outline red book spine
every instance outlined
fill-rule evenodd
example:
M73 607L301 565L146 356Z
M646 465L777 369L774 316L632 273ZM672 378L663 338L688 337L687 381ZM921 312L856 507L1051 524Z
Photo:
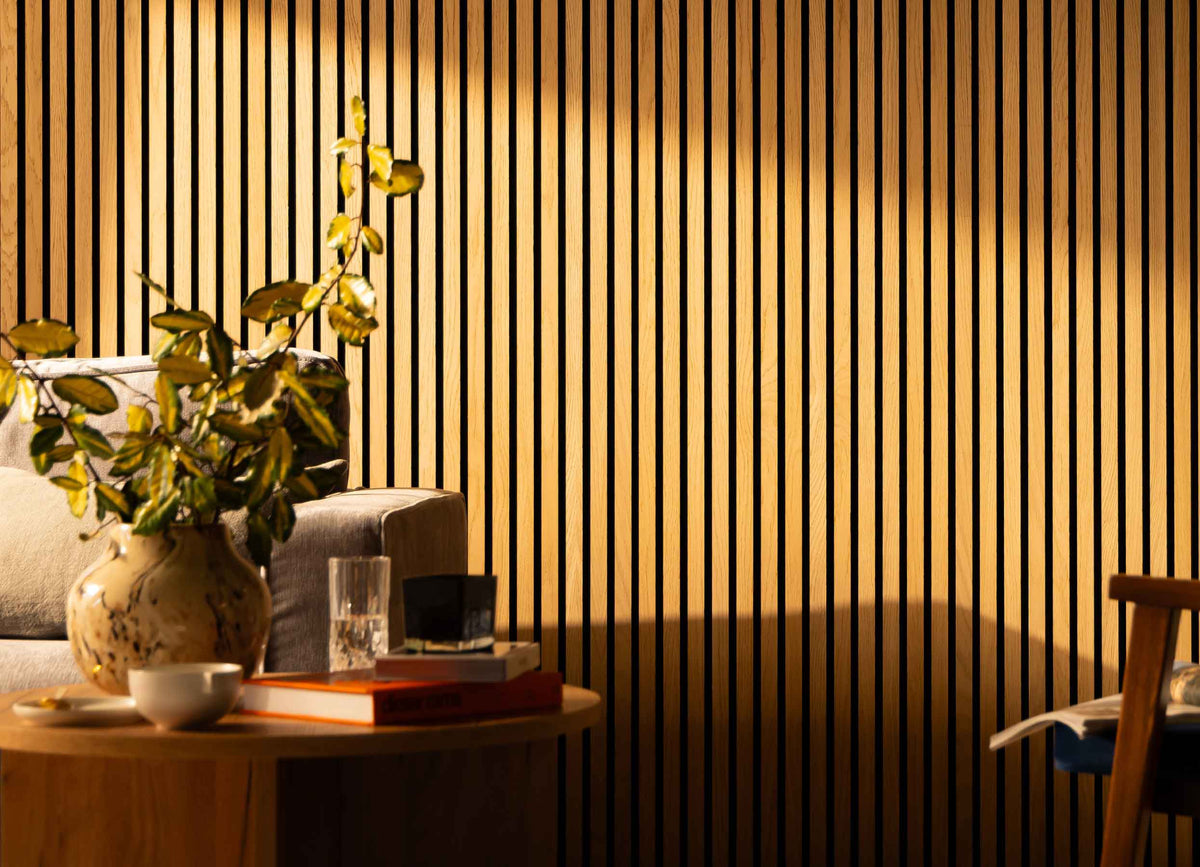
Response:
M490 683L443 683L417 689L381 690L374 692L375 725L388 725L500 714L562 706L563 676L558 672L531 671L508 682Z

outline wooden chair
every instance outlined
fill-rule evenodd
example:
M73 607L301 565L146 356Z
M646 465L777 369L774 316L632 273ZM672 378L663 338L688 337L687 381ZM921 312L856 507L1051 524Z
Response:
M1181 610L1200 610L1200 582L1125 575L1114 575L1109 582L1109 598L1134 604L1126 663L1105 823L1101 867L1129 867L1142 859L1150 813L1156 799L1155 782L1180 614ZM1161 806L1163 792L1157 793Z

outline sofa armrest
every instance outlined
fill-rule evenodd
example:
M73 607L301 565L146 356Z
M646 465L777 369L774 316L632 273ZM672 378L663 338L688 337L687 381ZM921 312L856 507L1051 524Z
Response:
M273 619L266 661L267 671L322 671L328 667L328 561L330 557L388 555L392 562L392 582L388 641L395 647L404 637L401 581L406 577L466 571L466 503L460 493L423 489L356 489L296 506L295 531L286 543L275 546L268 576L273 602Z

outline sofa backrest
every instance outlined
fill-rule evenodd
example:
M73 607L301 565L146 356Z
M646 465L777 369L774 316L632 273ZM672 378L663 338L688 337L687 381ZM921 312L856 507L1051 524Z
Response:
M32 362L44 377L51 379L71 374L87 374L99 371L107 375L106 381L113 389L120 403L117 410L105 416L89 416L89 423L107 436L126 429L126 407L133 402L146 402L146 397L154 394L157 366L149 355L105 358L69 358L42 360ZM0 465L33 471L29 450L32 425L21 423L14 407L0 417ZM300 456L300 463L308 467L348 457L348 446L344 439L339 449L316 448ZM329 368L342 372L336 359L312 351L293 350L300 370L311 367ZM332 419L342 430L348 430L349 416L349 398L344 390L330 408ZM107 474L108 462L94 460L94 464L102 476ZM184 396L185 413L191 405ZM115 448L120 441L112 440Z

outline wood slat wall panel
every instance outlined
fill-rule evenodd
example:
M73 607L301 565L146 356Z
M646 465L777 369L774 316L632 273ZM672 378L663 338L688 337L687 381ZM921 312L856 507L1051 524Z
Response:
M344 349L322 325L301 342L337 355L351 373L353 483L446 486L467 493L470 569L499 575L499 632L543 641L545 662L606 696L604 724L562 745L556 847L564 863L865 862L1092 863L1098 852L1103 788L1054 774L1042 738L994 757L986 737L1026 713L1117 690L1127 630L1102 581L1117 569L1195 576L1200 569L1197 362L1196 14L1188 0L923 0L739 0L659 4L642 0L279 0L254 4L223 0L0 0L0 328L43 313L70 320L82 336L78 354L136 354L153 345L146 317L161 307L132 274L147 268L246 338L236 312L246 292L271 279L312 277L331 262L323 225L342 204L327 146L349 122L348 96L363 93L373 134L426 167L426 189L396 204L370 192L367 210L387 249L362 267L377 288L382 328L365 349ZM1190 860L1192 824L1155 820L1153 860ZM1200 650L1200 620L1181 629L1180 657Z

